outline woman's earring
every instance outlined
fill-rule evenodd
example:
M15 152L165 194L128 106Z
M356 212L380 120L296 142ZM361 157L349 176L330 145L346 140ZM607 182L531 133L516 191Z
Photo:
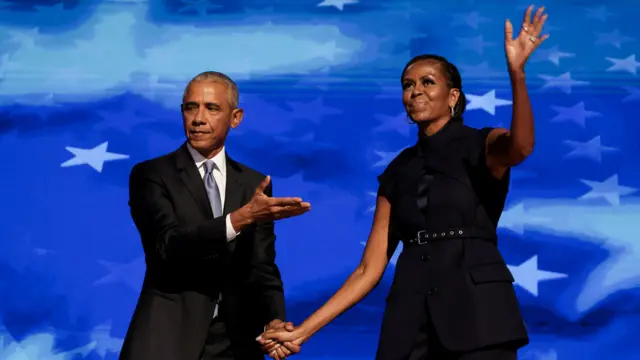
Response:
M454 117L455 113L454 107L450 107L450 111L451 117Z

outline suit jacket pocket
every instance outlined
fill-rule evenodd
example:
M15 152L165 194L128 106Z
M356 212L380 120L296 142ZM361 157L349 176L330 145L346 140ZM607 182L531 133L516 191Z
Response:
M510 271L507 266L503 263L490 263L488 264L475 265L469 268L469 274L473 283L477 285L486 283L499 282L514 282L514 279Z

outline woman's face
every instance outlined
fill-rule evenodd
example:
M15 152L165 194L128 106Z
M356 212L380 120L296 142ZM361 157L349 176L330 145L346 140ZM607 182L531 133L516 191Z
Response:
M404 74L402 82L403 94L402 99L407 113L414 122L424 122L450 118L451 116L451 109L457 102L459 95L459 89L449 89L448 80L443 71L441 63L436 60L421 60L414 63L408 67Z

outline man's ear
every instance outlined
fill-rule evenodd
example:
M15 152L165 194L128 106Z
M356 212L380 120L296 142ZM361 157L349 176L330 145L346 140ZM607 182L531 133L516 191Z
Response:
M231 128L235 128L239 126L243 119L244 111L240 108L236 108L238 109L234 109L232 113Z

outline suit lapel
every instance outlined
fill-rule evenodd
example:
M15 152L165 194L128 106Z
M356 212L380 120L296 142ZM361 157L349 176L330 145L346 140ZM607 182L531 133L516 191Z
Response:
M205 217L209 219L213 218L213 214L207 193L202 179L194 161L189 152L185 142L176 152L175 155L176 165L180 173L180 177L186 186L192 197Z

